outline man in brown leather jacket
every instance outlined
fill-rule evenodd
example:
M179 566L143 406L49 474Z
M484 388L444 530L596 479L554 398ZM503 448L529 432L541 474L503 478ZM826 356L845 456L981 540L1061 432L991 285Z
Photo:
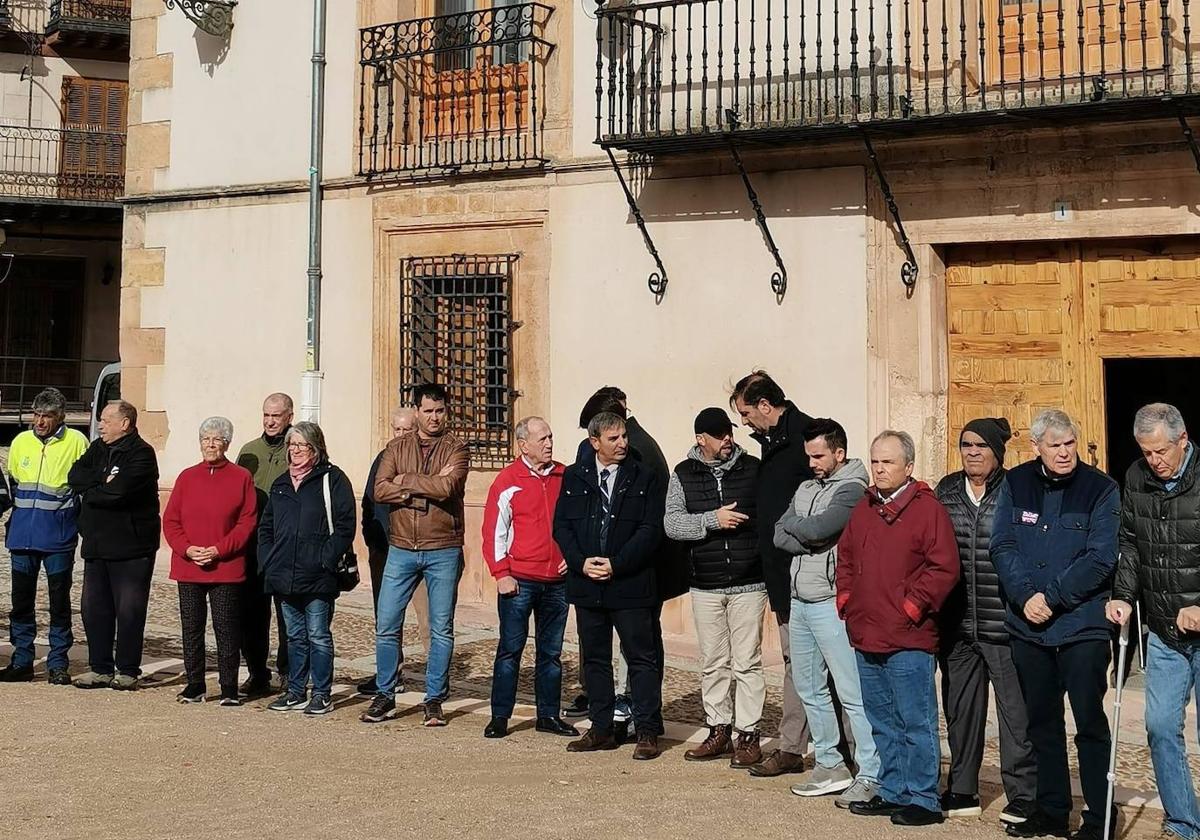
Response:
M447 391L437 384L419 385L414 394L418 432L394 439L384 450L376 476L374 495L376 503L389 506L389 549L379 594L376 621L377 694L361 720L372 723L381 722L397 715L393 694L405 611L420 581L425 580L429 605L429 649L424 706L424 725L445 726L442 704L448 693L448 672L453 650L453 617L457 584L461 576L464 521L463 500L469 461L466 445L447 430Z

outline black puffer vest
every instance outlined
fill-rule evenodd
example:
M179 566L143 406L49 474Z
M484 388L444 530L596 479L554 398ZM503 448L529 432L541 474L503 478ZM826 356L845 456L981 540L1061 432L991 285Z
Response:
M997 499L1006 471L1000 468L988 480L984 497L978 507L967 497L965 473L961 471L946 476L937 486L936 495L948 512L954 527L962 568L959 583L943 608L939 617L944 636L948 639L956 637L995 644L1008 644L1010 637L1005 625L1006 604L1002 594L999 578L991 558L990 545Z
M725 473L719 486L712 469L701 462L691 458L678 465L675 470L683 489L688 513L703 514L733 502L737 503L735 510L751 517L736 529L715 531L703 540L687 543L690 558L691 586L697 589L708 590L745 586L762 583L763 578L756 519L756 502L759 459L743 453L730 470Z

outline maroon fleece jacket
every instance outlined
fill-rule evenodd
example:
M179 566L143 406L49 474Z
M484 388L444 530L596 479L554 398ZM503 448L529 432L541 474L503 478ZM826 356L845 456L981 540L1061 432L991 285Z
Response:
M838 613L845 620L852 647L864 653L889 653L902 650L921 650L936 654L938 648L937 613L957 583L960 572L959 552L950 516L926 483L913 481L890 503L884 504L872 486L853 510L838 544L836 579Z

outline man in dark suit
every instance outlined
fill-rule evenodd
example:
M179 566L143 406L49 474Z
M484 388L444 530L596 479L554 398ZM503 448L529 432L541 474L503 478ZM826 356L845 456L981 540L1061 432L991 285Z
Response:
M629 449L625 420L615 414L603 411L589 422L588 435L595 457L581 459L566 469L554 521L554 537L568 566L567 600L574 605L586 682L590 689L589 711L592 727L582 738L567 745L570 752L615 749L619 744L613 734L614 692L612 658L612 632L616 631L628 660L635 727L638 739L633 758L645 761L659 756L658 735L662 730L661 683L654 629L654 616L657 600L654 554L662 537L663 495L655 473L627 456Z

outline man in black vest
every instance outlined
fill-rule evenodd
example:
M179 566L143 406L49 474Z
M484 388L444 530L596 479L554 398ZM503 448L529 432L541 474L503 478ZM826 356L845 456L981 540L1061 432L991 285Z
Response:
M614 691L611 637L615 628L628 661L635 726L638 738L634 759L653 759L659 755L658 736L662 731L661 684L654 630L654 611L657 604L654 553L662 537L663 495L653 472L627 456L629 449L624 419L606 411L589 421L588 435L596 457L581 459L566 469L554 519L553 535L568 566L567 599L575 608L581 656L589 693L589 715L593 725L584 737L567 745L572 753L614 749L619 745L613 734Z
M762 660L762 620L767 601L755 519L759 461L733 442L733 426L724 410L714 407L702 410L693 423L697 443L670 476L664 525L667 536L682 543L689 552L692 608L701 660L701 688L709 735L699 747L686 751L684 758L691 761L715 760L732 754L731 767L746 768L761 760L758 726L766 694ZM730 696L731 682L736 682L736 712ZM732 736L735 724L738 735L735 748Z
M981 814L978 781L985 741L990 682L998 709L1001 774L1008 802L999 817L1007 824L1021 824L1033 814L1037 779L1036 762L1027 731L1027 716L1005 623L1006 605L990 550L996 504L1006 475L1004 461L1011 430L1006 418L978 418L966 423L960 435L959 448L963 469L945 476L935 491L954 524L962 569L960 581L941 613L943 645L939 660L951 758L945 793L941 797L942 812L949 817L969 817Z
M760 552L769 601L778 629L784 668L782 716L779 727L779 747L748 770L752 775L770 777L803 770L810 734L804 708L795 690L791 668L789 620L791 603L791 553L775 547L775 524L792 503L796 491L802 482L813 477L805 447L804 433L812 419L786 398L781 387L764 370L757 370L738 381L729 400L744 424L754 430L751 437L761 445L762 453L757 496L757 516Z

